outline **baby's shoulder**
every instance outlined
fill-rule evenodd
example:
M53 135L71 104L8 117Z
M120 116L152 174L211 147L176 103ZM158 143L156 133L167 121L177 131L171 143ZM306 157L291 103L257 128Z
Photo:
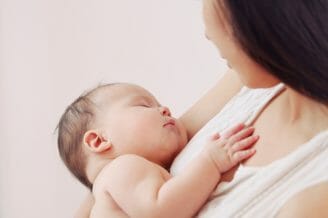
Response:
M98 176L103 177L109 174L113 174L132 171L139 170L144 168L153 167L154 163L153 163L142 157L134 154L123 154L125 155L121 155L108 163L100 172Z
M158 171L158 166L150 161L140 156L132 154L126 154L118 157L113 160L109 163L101 170L96 179L95 184L104 184L104 183L108 184L108 182L119 180L124 180L128 178L131 179L131 177L138 177L150 172Z
M121 155L113 160L108 164L105 166L103 170L108 172L110 173L114 173L121 172L122 168L123 168L127 171L131 170L135 170L141 168L141 169L150 167L154 167L155 164L148 160L143 157L133 154L124 154L126 155Z

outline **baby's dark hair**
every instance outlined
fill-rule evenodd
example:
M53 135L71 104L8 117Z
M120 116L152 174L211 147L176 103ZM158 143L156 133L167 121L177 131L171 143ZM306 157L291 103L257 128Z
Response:
M91 190L92 188L92 184L89 180L86 173L87 157L82 147L83 137L85 133L90 127L90 125L95 118L96 112L96 105L92 99L92 95L99 90L116 84L116 83L101 85L85 93L80 96L72 103L67 107L64 113L61 117L59 122L57 126L58 133L58 137L57 141L58 145L58 150L61 158L66 166L75 177L83 184Z

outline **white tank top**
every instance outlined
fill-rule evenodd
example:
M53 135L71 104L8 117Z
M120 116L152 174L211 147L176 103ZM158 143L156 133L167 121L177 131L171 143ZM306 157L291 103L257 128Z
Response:
M274 217L284 204L288 200L297 193L306 188L324 181L328 181L328 129L318 134L309 141L299 146L297 149L286 156L271 163L263 167L249 167L241 165L237 170L232 181L219 183L209 200L199 213L197 217L204 217L208 218L213 217L266 217L264 218ZM176 175L200 152L208 137L215 132L221 132L233 125L240 122L248 124L252 123L257 116L273 97L279 94L284 88L284 84L280 84L270 89L249 89L245 87L234 97L227 103L225 107L196 134L187 145L185 149L176 157L171 167L171 175Z

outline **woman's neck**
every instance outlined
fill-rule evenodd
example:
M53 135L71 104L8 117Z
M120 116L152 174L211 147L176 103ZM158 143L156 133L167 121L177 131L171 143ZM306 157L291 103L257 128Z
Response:
M314 134L324 130L328 128L328 107L310 98L303 95L288 87L287 87L281 99L287 107L281 107L281 113L283 117L282 118L286 123L292 126L297 126L302 128L303 127L308 133L312 132Z

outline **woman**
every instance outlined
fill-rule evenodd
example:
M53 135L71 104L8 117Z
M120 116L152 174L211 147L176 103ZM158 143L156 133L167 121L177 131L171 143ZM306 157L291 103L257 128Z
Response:
M328 157L328 69L328 1L322 0L313 1L301 0L204 0L204 17L207 38L213 42L234 71L228 72L222 80L194 106L180 118L188 128L189 138L194 137L172 164L171 172L177 174L198 150L204 138L213 131L221 130L234 123L242 121L254 126L256 130L255 134L260 135L260 139L255 145L257 153L247 161L225 175L225 181L214 192L208 203L199 214L200 217L301 217L328 217ZM201 131L197 130L216 114L217 114ZM239 91L242 85L248 87ZM241 85L236 78L240 78ZM91 205L91 200L86 201Z

